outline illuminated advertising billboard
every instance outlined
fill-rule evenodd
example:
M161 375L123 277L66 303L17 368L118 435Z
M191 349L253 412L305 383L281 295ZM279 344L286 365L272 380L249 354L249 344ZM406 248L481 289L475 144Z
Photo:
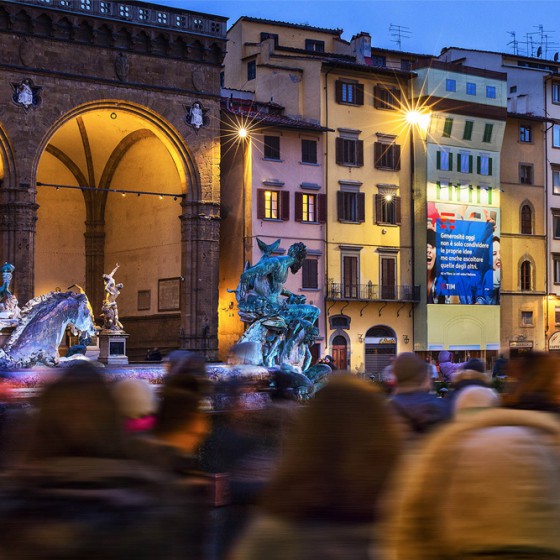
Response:
M498 305L500 300L501 264L499 226L499 212L497 208L445 203L428 202L427 237L427 304L459 304Z

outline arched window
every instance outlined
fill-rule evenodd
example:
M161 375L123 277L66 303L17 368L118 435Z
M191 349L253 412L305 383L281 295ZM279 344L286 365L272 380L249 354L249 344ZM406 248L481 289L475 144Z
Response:
M532 209L528 204L524 204L521 209L521 234L533 234L532 217Z
M530 260L525 260L521 263L520 272L520 289L523 291L529 291L532 289L531 286L532 266Z

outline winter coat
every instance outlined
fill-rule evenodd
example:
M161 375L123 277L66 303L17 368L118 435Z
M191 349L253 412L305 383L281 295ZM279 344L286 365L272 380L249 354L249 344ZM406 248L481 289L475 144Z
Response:
M156 558L172 559L176 550L166 531L168 511L164 480L157 474L132 461L94 458L57 458L29 464L6 476L0 482L0 558L44 560L121 560L125 558L152 560Z
M390 544L395 552L394 560L461 560L480 558L487 560L560 558L560 423L554 414L523 410L489 409L470 415L466 415L445 427L427 441L421 455L416 456L398 481L396 507L392 521L393 538Z
M428 432L436 426L450 419L451 414L449 406L446 399L437 398L434 394L424 391L412 391L395 394L389 401L405 431L413 437Z
M445 361L439 363L440 374L443 381L446 382L452 382L457 371L462 369L466 362L456 363L449 361Z

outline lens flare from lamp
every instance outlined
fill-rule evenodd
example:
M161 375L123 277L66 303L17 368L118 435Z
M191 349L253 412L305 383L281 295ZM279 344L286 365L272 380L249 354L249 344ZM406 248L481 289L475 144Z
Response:
M406 118L407 122L411 125L415 125L424 130L427 130L430 120L430 114L416 110L411 110L406 113Z
M248 135L248 132L246 128L242 127L238 129L238 136L243 139L244 137L245 139Z
M391 202L393 198L393 196L389 194L387 194L386 196L385 194L385 199L387 202Z

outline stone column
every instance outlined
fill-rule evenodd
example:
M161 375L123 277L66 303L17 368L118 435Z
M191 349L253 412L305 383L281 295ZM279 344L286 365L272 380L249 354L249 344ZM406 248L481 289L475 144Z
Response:
M181 316L180 347L205 354L206 360L217 360L218 338L217 340L218 314L219 218L219 205L214 203L199 203L186 201L182 203L183 212L181 216L182 253Z
M20 184L19 187L0 187L0 234L2 241L2 252L0 259L4 262L9 262L15 266L15 272L11 289L18 299L21 307L34 296L34 248L38 206L36 202L36 192L31 190L29 184Z
M86 230L84 234L85 242L86 272L86 284L84 288L89 299L96 316L100 315L104 294L103 277L105 238L105 224L103 220L86 220Z

